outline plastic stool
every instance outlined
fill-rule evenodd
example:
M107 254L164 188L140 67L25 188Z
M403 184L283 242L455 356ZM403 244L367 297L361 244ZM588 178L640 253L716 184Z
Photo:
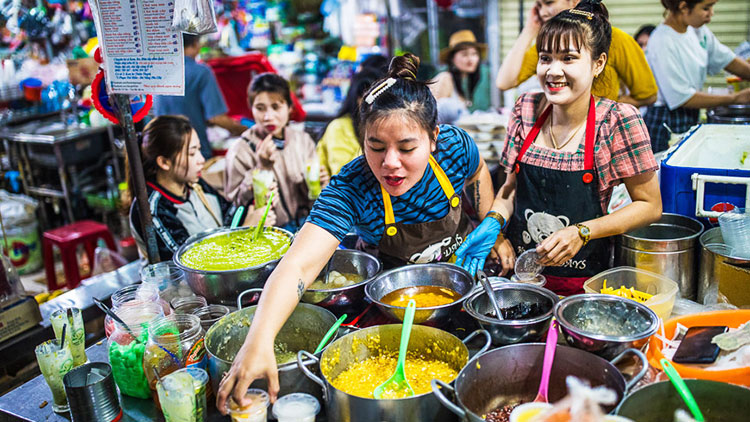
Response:
M57 246L60 251L67 288L72 289L78 286L82 280L79 269L76 252L79 245L83 245L91 266L93 266L95 251L98 239L103 239L110 250L116 251L114 239L107 226L98 222L87 220L83 220L52 230L43 233L43 255L48 288L50 292L64 287L58 286L54 266L53 246Z

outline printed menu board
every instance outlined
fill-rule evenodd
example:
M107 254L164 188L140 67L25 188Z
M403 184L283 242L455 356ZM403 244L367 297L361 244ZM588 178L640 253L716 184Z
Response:
M184 64L182 38L182 33L171 29L175 0L89 0L92 10L100 44L102 48L108 89L109 94L147 94L180 96L184 95Z

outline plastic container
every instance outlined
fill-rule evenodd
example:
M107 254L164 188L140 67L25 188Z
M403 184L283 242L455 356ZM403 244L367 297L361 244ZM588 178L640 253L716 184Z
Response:
M653 296L642 304L651 308L661 319L666 320L670 317L678 291L678 287L677 283L670 279L661 275L631 267L615 267L615 268L599 273L585 282L583 286L586 293L600 293L605 281L607 282L607 287L612 287L616 289L622 286L635 289Z
M320 410L320 405L317 399L310 394L300 393L292 393L279 398L274 405L272 412L274 417L280 422L315 422L315 418Z
M731 328L736 328L750 320L750 310L735 310L717 311L688 315L672 319L664 323L664 330L666 338L671 339L674 335L678 323L688 328L696 326L727 326ZM715 371L705 370L696 365L687 365L671 362L682 378L694 378L736 384L750 387L750 367ZM651 365L657 368L661 367L659 360L665 357L662 353L662 342L654 335L650 340L647 356Z
M143 267L140 272L142 283L145 284L156 286L158 290L160 298L168 303L176 297L182 297L194 295L192 291L185 281L185 273L172 261L166 261Z
M725 212L720 215L718 220L724 242L733 249L733 255L742 258L750 258L750 214L747 213L745 208L735 208L730 211Z
M728 180L724 183L708 181L704 184L697 178L714 177L750 177L750 160L746 160L743 166L740 161L744 151L750 151L750 140L747 136L747 125L702 124L685 136L676 149L669 153L660 166L660 187L664 212L696 217L697 202L703 203L701 208L708 211L718 204L730 203L736 206L746 206L746 194L747 186ZM701 191L703 198L697 198Z
M170 303L175 313L182 314L192 314L194 310L207 306L207 302L205 298L201 296L190 296L186 297L177 297L172 299Z
M152 321L148 330L148 341L144 355L143 367L151 390L156 391L156 378L154 370L162 377L186 366L196 365L201 368L205 367L205 349L203 343L204 332L200 324L200 320L197 316L188 314L172 314L172 315L160 317Z
M241 409L231 397L226 403L226 409L231 418L232 422L267 422L267 409L270 402L270 398L266 391L252 388L248 389L245 397L252 400L251 404Z

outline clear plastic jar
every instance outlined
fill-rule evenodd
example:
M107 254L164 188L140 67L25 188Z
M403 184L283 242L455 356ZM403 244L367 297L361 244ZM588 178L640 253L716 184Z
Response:
M170 303L175 313L192 314L194 310L203 307L207 306L207 302L205 298L201 296L190 296L186 297L177 297L172 299Z
M136 284L124 287L112 294L111 299L113 312L122 318L120 314L121 310L131 307L136 307L140 304L150 302L159 304L162 309L162 314L167 315L171 314L172 310L168 303L160 299L158 291L154 286L141 284ZM105 334L108 338L115 329L115 322L109 316L105 316Z
M230 313L229 308L223 305L213 304L192 310L192 313L200 318L203 330L207 332L211 326Z
M205 368L205 349L203 343L204 332L200 324L200 319L195 315L174 313L168 316L160 317L153 321L148 330L148 341L144 357L143 367L151 390L156 391L156 378L155 371L161 377L185 367L194 365L201 368Z
M155 319L163 316L163 308L156 302L141 302L124 308L117 314L131 329L136 338L130 335L125 328L116 323L109 339L108 350L108 356L114 379L120 390L123 394L144 399L150 397L150 391L148 381L144 373L143 360L148 337L148 328Z
M240 407L231 396L226 402L226 411L230 416L232 422L265 422L267 419L267 410L270 402L270 398L267 392L263 390L251 388L247 390L245 398L250 400L250 404L244 407Z
M140 272L142 282L157 287L160 297L169 304L175 297L193 296L193 292L185 281L185 273L171 261L166 261L143 267Z

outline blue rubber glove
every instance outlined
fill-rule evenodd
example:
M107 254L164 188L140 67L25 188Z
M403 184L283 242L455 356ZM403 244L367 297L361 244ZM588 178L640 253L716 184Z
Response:
M497 240L502 228L499 222L493 218L485 218L477 228L469 234L467 238L455 253L457 259L456 264L461 266L474 276L478 270L483 268L486 259Z

